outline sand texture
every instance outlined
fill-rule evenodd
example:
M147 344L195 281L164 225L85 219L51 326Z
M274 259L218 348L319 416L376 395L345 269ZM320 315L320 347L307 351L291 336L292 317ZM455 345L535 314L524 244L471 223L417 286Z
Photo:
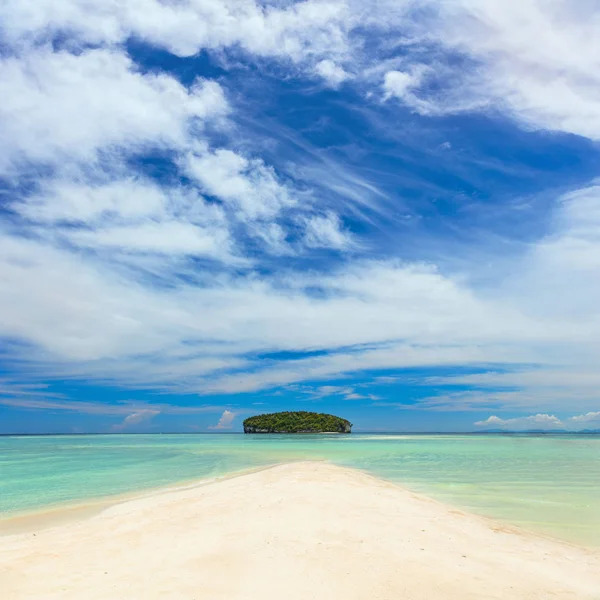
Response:
M459 511L363 473L319 462L294 463L187 489L162 492L116 504L95 515L69 523L0 537L0 597L6 600L64 599L75 600L147 600L170 599L195 600L337 600L516 600L549 599L600 600L600 553L514 529Z

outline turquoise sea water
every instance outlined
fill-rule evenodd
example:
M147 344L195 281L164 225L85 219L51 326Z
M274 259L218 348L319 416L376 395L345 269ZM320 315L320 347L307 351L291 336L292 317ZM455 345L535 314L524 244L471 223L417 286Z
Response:
M461 508L571 541L600 547L600 436L400 435L353 435L250 436L241 434L183 435L141 435L0 437L0 511L4 517L24 511L33 511L57 505L147 489L197 479L210 478L248 469L297 459L325 459L337 464L362 469Z

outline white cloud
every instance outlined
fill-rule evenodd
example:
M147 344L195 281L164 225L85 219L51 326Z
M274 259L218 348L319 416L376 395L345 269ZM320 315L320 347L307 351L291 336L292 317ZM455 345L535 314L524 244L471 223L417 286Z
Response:
M0 108L0 136L3 140L0 172L24 162L31 161L60 165L65 161L89 162L96 160L99 150L122 146L134 151L149 146L181 147L188 144L191 119L203 120L225 116L228 108L223 92L216 82L198 80L189 90L166 74L142 74L124 53L110 49L87 50L77 55L65 51L53 52L45 47L27 53L22 57L6 57L0 60L0 95L3 99Z
M300 388L302 392L306 393L311 400L318 400L329 397L341 397L345 400L375 400L379 398L371 394L363 394L356 392L354 387L350 386L344 386L326 385L324 386L319 386L316 388Z
M21 51L67 31L75 46L85 44L114 46L134 37L182 56L193 56L203 49L241 51L251 58L271 57L306 68L311 75L318 74L334 88L349 77L340 64L350 65L353 77L362 82L383 69L385 94L398 97L420 113L431 114L490 108L508 113L528 127L561 130L597 139L600 135L598 40L598 16L589 0L509 0L499 3L476 0L459 0L451 3L423 2L421 11L414 11L413 1L378 2L365 16L363 4L349 0L315 0L266 6L251 0L193 0L184 3L166 4L158 0L138 0L126 3L88 2L84 0L9 0L0 9L3 37L11 47ZM394 43L403 48L402 61L382 60ZM417 91L425 72L436 84ZM10 76L6 85L15 85ZM381 44L367 43L379 39ZM454 60L444 60L449 54Z
M340 219L336 214L330 212L325 215L319 215L311 216L305 219L305 231L304 242L307 247L314 248L329 248L341 250L351 247L353 243L351 235L342 229L342 225Z
M226 229L216 230L212 228L201 228L192 224L173 221L174 222L148 223L132 227L122 226L111 227L92 231L80 231L72 232L68 238L79 245L98 249L103 248L112 248L129 252L148 252L192 256L206 256L231 261L231 242Z
M596 411L594 412L588 412L588 413L571 417L569 420L575 423L581 424L582 423L596 423L600 424L600 411Z
M422 80L422 75L419 71L413 72L390 71L385 74L383 86L386 98L395 97L401 99L412 98L412 91L420 85Z
M139 385L180 386L197 393L247 391L375 369L389 369L414 366L496 364L507 365L503 372L457 377L455 383L480 387L479 396L449 396L438 401L457 407L492 401L505 407L552 406L570 401L577 409L593 411L597 386L596 365L600 324L594 317L600 290L593 286L588 258L573 254L567 263L550 262L551 268L541 268L549 260L548 247L562 240L586 235L578 215L596 192L569 194L557 213L556 229L515 263L512 277L495 282L492 289L477 289L459 277L451 278L430 265L384 261L350 262L327 274L291 271L260 276L250 270L247 275L204 272L187 272L173 263L155 264L157 276L164 277L171 285L157 288L134 269L123 271L93 255L84 254L55 246L52 237L45 241L2 236L0 244L0 331L5 335L34 344L25 353L44 374L72 374ZM245 354L277 350L302 351L326 348L330 354L272 364L245 358ZM510 370L515 364L538 364L537 370ZM520 391L496 392L502 387L520 387ZM86 209L86 218L96 219L97 211Z
M527 429L546 429L550 430L558 428L564 428L570 430L580 430L587 427L600 426L600 412L596 411L570 417L560 420L555 415L541 414L505 419L500 418L496 416L491 416L484 421L475 422L475 426L482 427L518 430Z
M65 396L58 392L50 392L47 384L31 383L20 383L7 378L0 378L0 403L7 401L17 402L18 398L27 399L36 399L41 398L45 399L52 398L62 398Z
M327 385L323 386L320 386L313 390L307 390L307 392L311 397L313 399L319 399L332 396L348 396L354 392L354 388L350 386L342 386Z
M202 256L239 264L245 262L235 255L234 243L230 236L226 217L218 206L209 204L197 194L177 188L161 188L156 184L139 178L85 183L60 179L44 182L37 194L13 202L11 208L36 225L37 232L68 240L72 244L98 250L111 249L129 253L153 253L171 255Z
M201 287L182 281L164 290L132 279L130 271L122 274L93 258L54 248L46 243L13 238L6 235L2 237L0 257L0 326L4 335L15 336L44 349L54 359L71 361L104 360L104 377L119 373L121 361L128 356L161 353L166 361L179 348L191 347L197 357L214 356L216 343L229 361L240 354L275 348L293 350L342 347L357 344L388 342L405 336L420 344L439 344L440 340L451 336L453 343L469 343L470 334L459 334L460 330L484 332L489 326L483 319L486 310L461 289L428 269L394 267L383 264L368 264L325 277L299 276L279 281L255 277L231 279L222 275L208 279ZM369 368L386 363L399 365L417 360L397 351L364 351L337 363L333 357L327 370ZM304 291L313 286L321 286L325 293L320 299ZM167 369L163 376L172 381L179 378L178 372ZM265 374L258 388L266 386L273 375ZM212 383L197 381L198 388L214 387ZM299 360L296 377L302 378L303 364ZM151 376L156 370L150 365L146 372ZM281 379L286 383L290 377L286 373ZM88 364L88 372L96 370Z
M257 368L253 371L213 377L207 385L207 391L215 393L234 393L258 390L306 381L333 379L371 370L450 365L473 365L495 361L510 362L524 360L525 356L517 347L506 349L503 355L494 347L484 348L454 344L445 346L439 343L428 346L416 343L399 343L395 344L371 344L376 347L359 348L355 350L338 350L324 356L288 361L275 367ZM445 405L459 405L452 399L446 399Z
M251 220L275 217L281 209L292 205L296 202L287 187L279 182L274 170L259 159L249 159L229 150L221 149L212 152L188 157L187 171L200 185L204 192L217 197L234 208L240 220Z
M502 419L496 416L491 416L484 421L475 422L475 426L484 427L519 430L520 429L547 429L560 428L564 426L562 421L553 415L543 414L538 414L534 415L507 419Z
M233 426L233 422L238 413L226 409L223 412L218 422L215 426L209 428L211 429L231 429Z
M51 399L53 394L49 393L42 397L33 399L29 398L0 397L0 405L29 410L44 410L74 412L84 414L107 415L125 415L124 420L129 423L144 419L146 415L151 417L160 414L195 414L221 412L222 407L205 405L201 406L179 406L161 403L151 404L143 402L127 402L115 404L108 404L100 402L86 401L75 401L67 399Z
M581 357L581 364L574 364L570 369L563 364L552 364L544 367L524 369L511 369L504 371L475 374L426 378L418 383L426 385L441 386L457 386L473 388L479 391L456 392L441 395L436 398L427 399L426 403L430 406L461 406L467 410L490 406L498 406L504 409L518 409L533 406L543 406L549 409L562 410L569 405L584 408L597 406L597 390L600 383L600 377L594 370L583 364L585 359ZM591 355L595 354L596 349L588 349Z
M281 57L298 62L315 55L342 53L346 50L345 33L348 7L345 2L311 1L298 2L281 6L257 3L252 0L193 0L183 3L165 3L158 0L137 0L127 3L78 0L62 0L58 3L47 0L11 0L3 4L0 14L0 21L11 25L5 27L5 35L13 45L17 46L34 40L40 42L65 30L81 43L120 43L133 36L182 56L191 56L203 49L217 49L237 46L253 55Z
M384 87L384 96L397 97L418 113L436 114L489 106L512 114L523 124L600 137L597 19L584 13L585 4L529 0L495 3L467 0L439 5L424 24L410 21L402 61L380 63L357 38L356 27L381 27L392 42L406 23L406 3L380 4L363 20L364 5L350 2L306 2L265 6L244 0L167 3L151 0L116 2L17 0L1 4L0 19L10 51L0 59L0 170L18 177L31 162L55 167L35 191L10 202L26 225L10 222L0 239L0 335L27 343L11 357L40 374L93 378L127 385L178 386L195 393L248 391L364 370L413 366L497 364L507 367L500 373L470 377L478 392L423 402L427 407L485 405L493 388L496 405L528 407L575 401L579 411L593 408L600 333L600 234L599 191L596 185L562 197L549 233L507 266L510 275L482 286L470 277L476 258L459 273L444 272L433 265L387 259L359 260L348 251L334 269L296 271L292 259L280 268L253 262L244 256L239 229L272 254L295 256L319 248L365 250L343 227L340 216L247 150L215 147L204 133L206 123L222 125L231 109L218 82L200 80L188 88L167 74L141 72L119 45L131 36L185 56L204 48L242 50L258 57L277 57L314 77L316 73L335 87L348 78ZM298 168L298 175L373 211L385 196L376 188L333 162L320 169ZM190 176L189 187L157 186L130 171L126 158L155 146L175 152L179 176ZM330 354L280 362L256 362L247 356L278 350L326 350ZM424 66L422 49L429 44L469 59L456 68L439 57ZM46 41L59 32L66 38L61 50L55 52ZM197 257L221 260L221 269L194 265ZM511 364L535 364L537 369L515 372ZM144 415L144 410L127 406L127 416ZM290 241L290 221L299 241Z
M122 431L132 427L135 427L141 425L146 424L156 416L160 414L160 410L144 409L132 413L125 417L121 423L113 426L113 431Z
M127 220L145 218L158 218L166 213L168 199L160 188L154 184L139 178L131 178L124 180L113 180L96 185L66 180L55 180L44 182L44 186L38 193L19 202L13 202L12 208L23 216L38 223L53 224L64 222L72 224L80 223L91 224L101 220Z
M331 87L335 88L339 87L342 83L350 77L348 73L341 67L329 59L325 59L316 64L315 69L316 74L323 78Z
M286 230L278 223L261 221L250 224L249 231L254 237L261 240L268 252L274 255L293 255L295 252L288 242Z
M435 8L426 19L412 24L414 37L421 42L465 57L468 62L458 61L455 68L436 63L432 66L442 77L434 88L410 98L414 108L426 113L444 113L489 107L509 114L529 128L559 130L586 136L597 140L600 136L600 65L599 16L588 0L510 0L500 3L477 0L459 0L451 3L428 3ZM415 62L418 66L423 54L422 45L416 43Z
M15 336L44 349L58 359L84 360L105 357L124 356L131 352L150 352L164 346L169 335L161 323L169 313L166 305L156 298L158 304L146 297L140 286L105 268L98 269L93 260L87 260L75 253L57 249L48 244L3 235L0 243L3 258L0 262L0 304L4 313L0 318L0 329L4 336ZM161 320L158 310L161 304L165 313ZM156 326L149 326L154 321Z

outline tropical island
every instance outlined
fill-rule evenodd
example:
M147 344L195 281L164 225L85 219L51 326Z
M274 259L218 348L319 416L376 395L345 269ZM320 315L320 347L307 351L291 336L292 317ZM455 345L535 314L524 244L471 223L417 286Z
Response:
M300 411L294 412L282 412L259 415L247 418L243 423L244 433L351 433L352 423L345 419L329 414Z

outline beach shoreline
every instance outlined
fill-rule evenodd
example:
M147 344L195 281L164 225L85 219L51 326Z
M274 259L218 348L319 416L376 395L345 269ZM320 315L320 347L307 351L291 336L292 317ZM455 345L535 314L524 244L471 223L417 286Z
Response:
M109 508L126 502L144 499L167 493L182 491L212 484L238 477L255 473L285 464L292 464L299 461L286 461L258 467L251 467L212 477L187 479L163 485L149 487L117 494L105 495L70 501L32 509L4 514L0 514L0 536L19 534L76 522L89 518Z
M600 552L553 539L464 512L359 471L319 461L304 461L273 466L181 489L167 489L113 504L92 515L39 530L0 536L0 573L7 596L14 600L48 598L99 600L103 598L178 598L244 600L252 598L311 598L444 600L572 598L578 600L597 600L600 596Z
M284 461L262 466L247 468L216 476L205 478L186 479L181 481L112 495L100 496L48 506L0 516L0 537L29 533L79 522L89 519L115 506L135 501L155 498L162 495L192 490L283 466L318 463L327 464L339 469L362 474L376 481L388 484L426 502L435 503L448 510L486 521L493 527L498 527L526 535L530 535L587 550L600 552L600 547L562 538L560 536L521 526L502 519L476 512L413 489L396 481L379 476L363 469L336 465L327 459L299 459Z

